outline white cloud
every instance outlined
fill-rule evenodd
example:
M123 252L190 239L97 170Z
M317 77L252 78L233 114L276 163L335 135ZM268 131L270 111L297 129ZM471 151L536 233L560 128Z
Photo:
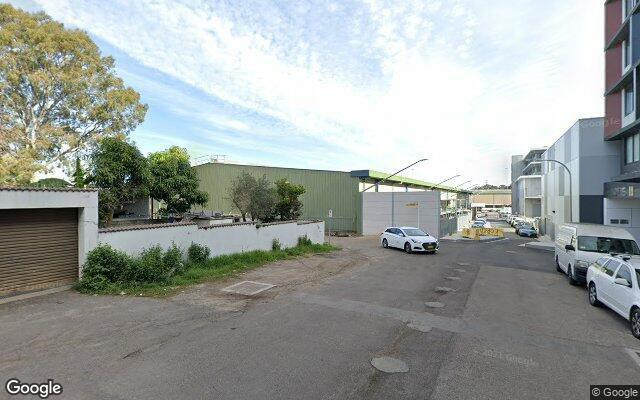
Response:
M432 160L419 169L416 175L433 180L460 172L466 180L504 182L509 154L550 143L578 118L602 114L602 4L580 0L560 2L550 0L494 1L489 7L482 1L395 1L373 0L328 3L321 8L314 2L299 1L277 5L265 2L220 2L155 0L95 2L76 0L38 0L41 7L53 17L93 33L141 63L227 102L283 121L298 128L299 135L327 142L352 157L336 159L335 169L366 167L392 170L425 155ZM210 111L206 108L190 108L199 118L241 133L261 129L252 122ZM176 106L177 113L188 108Z

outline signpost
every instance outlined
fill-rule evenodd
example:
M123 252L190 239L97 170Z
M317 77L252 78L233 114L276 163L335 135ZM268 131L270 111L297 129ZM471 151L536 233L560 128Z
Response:
M328 214L329 219L328 222L329 222L328 227L328 242L330 245L331 229L331 220L333 216L333 212L332 209L329 209Z

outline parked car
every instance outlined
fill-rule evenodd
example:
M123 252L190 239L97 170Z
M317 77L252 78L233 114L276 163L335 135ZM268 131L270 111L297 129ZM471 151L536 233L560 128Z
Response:
M521 221L517 221L513 226L515 229L515 233L518 234L519 234L519 231L520 227L527 225L531 225L529 223L523 220L519 220Z
M526 222L523 218L519 217L514 217L510 222L511 226L515 228L517 224Z
M636 257L622 256L607 256L599 259L588 268L587 275L587 281L590 304L594 306L605 305L625 318L629 320L631 332L636 338L640 339L640 259Z
M439 243L437 239L420 229L413 227L388 227L380 236L382 248L393 247L404 249L406 253L419 252L425 252L433 254L439 249Z
M482 220L476 220L472 222L471 227L472 228L484 228L487 222Z
M574 224L561 224L556 231L555 248L555 260L557 270L566 274L570 284L586 284L587 271L589 266L605 254L611 254L640 255L640 249L634 238L626 229L596 224Z
M530 224L526 223L521 225L520 225L518 229L517 228L517 233L519 236L530 237L534 238L538 236L538 233L534 226Z

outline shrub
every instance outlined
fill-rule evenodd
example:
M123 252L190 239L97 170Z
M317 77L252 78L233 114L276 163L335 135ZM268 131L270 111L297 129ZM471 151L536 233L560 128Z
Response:
M183 257L182 251L173 243L171 248L167 250L163 256L162 260L164 267L164 269L170 273L174 273L179 272L184 268Z
M115 250L108 245L101 244L88 253L86 262L83 267L83 276L79 286L90 288L91 286L95 290L99 290L107 285L108 282L119 282L125 280L132 263L132 259L123 252Z
M204 264L208 260L210 253L210 249L206 246L204 246L196 243L192 243L189 247L187 252L188 256L188 261L192 263L199 264Z
M163 252L161 246L155 246L143 251L138 259L137 259L132 264L128 276L128 280L132 282L149 283L166 281L168 277L170 270L166 268L163 262Z
M272 251L280 251L282 248L280 241L277 239L273 239L272 244Z
M313 244L311 240L309 239L307 235L305 235L303 236L298 238L298 246L310 246Z

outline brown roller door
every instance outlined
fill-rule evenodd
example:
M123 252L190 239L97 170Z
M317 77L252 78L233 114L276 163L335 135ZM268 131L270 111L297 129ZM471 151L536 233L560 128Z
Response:
M78 211L74 208L62 209L26 209L0 210L0 297L7 296L69 284L77 280L78 274Z

